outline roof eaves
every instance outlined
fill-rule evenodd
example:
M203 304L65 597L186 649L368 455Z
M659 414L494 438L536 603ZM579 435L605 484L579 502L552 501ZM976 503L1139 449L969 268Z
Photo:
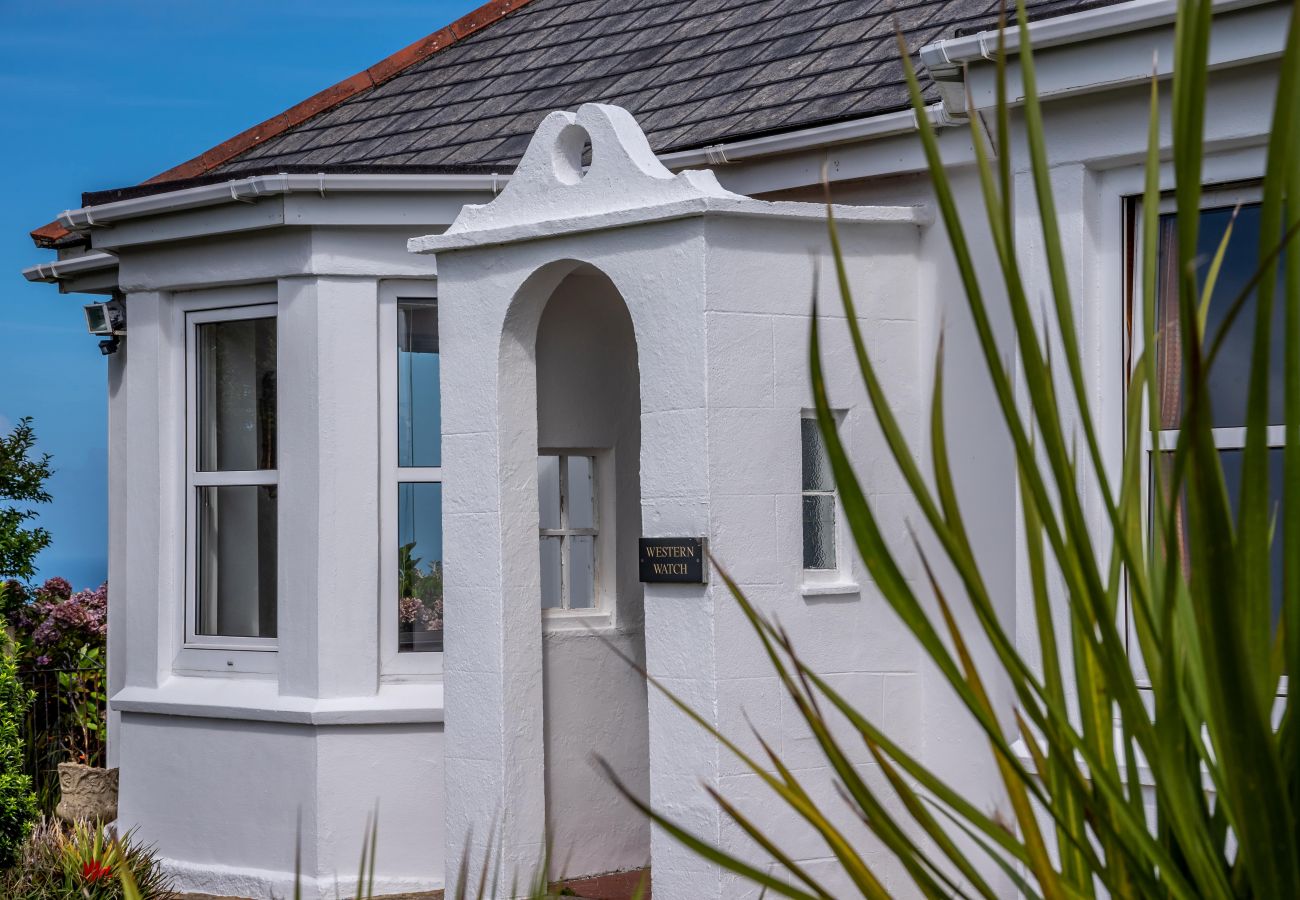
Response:
M418 62L497 21L527 4L531 0L490 0L483 5L445 27L415 42L355 75L321 91L287 110L238 134L194 158L165 171L142 183L149 184L187 179L200 176L269 139L299 125L355 95L387 81ZM48 248L56 246L71 233L55 220L29 233L37 247Z

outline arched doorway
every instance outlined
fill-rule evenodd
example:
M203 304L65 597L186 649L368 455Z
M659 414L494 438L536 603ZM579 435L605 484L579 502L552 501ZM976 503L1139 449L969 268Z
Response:
M538 477L538 547L542 633L546 816L552 856L552 875L569 877L641 867L650 860L649 824L632 810L592 763L595 756L607 760L624 782L645 797L649 791L647 695L644 680L618 653L645 665L643 593L637 575L637 540L641 531L640 486L640 395L636 340L628 309L611 279L590 265L580 265L561 280L546 301L536 332L536 370Z

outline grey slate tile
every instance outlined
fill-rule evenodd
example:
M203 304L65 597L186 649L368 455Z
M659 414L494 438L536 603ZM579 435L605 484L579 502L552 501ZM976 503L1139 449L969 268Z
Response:
M637 113L657 149L706 144L777 129L786 129L901 108L908 102L893 36L895 22L905 29L909 47L955 34L958 27L993 27L1000 0L534 0L501 20L431 56L384 83L246 151L217 171L285 164L362 164L381 160L388 164L486 163L508 165L517 160L537 123L552 108L573 108L591 99L614 100ZM1030 18L1071 11L1091 0L1042 0L1030 3Z

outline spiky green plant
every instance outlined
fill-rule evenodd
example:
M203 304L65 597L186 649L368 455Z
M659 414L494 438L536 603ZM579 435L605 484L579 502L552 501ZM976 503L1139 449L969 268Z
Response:
M809 355L817 414L854 542L878 589L914 636L987 741L1012 821L987 812L855 709L802 659L784 632L726 581L759 635L786 690L818 742L849 804L906 872L912 888L924 897L996 897L999 870L1026 897L1300 898L1300 727L1282 675L1300 670L1300 253L1300 23L1293 14L1282 59L1264 176L1258 271L1239 296L1214 299L1227 311L1220 330L1206 334L1206 314L1229 233L1201 278L1197 256L1211 0L1183 0L1178 7L1172 92L1172 161L1176 184L1178 344L1186 396L1171 466L1147 485L1143 432L1154 445L1163 418L1152 368L1161 337L1155 322L1160 98L1152 82L1136 330L1143 336L1125 398L1126 436L1122 467L1113 470L1104 460L1086 382L1054 203L1025 9L1018 5L1024 128L1051 289L1043 318L1035 315L1017 254L1008 152L1012 130L1004 51L998 48L996 133L1002 153L995 163L975 114L970 123L984 205L978 216L993 238L1028 403L1020 403L994 336L992 298L980 287L968 234L970 210L959 211L906 47L899 41L938 207L955 256L980 349L1016 458L1040 663L1030 663L1004 628L957 499L943 417L942 344L931 397L929 478L892 414L858 322L833 223L830 230L843 309L872 407L932 543L917 540L929 603L892 554L839 437L828 400L815 305ZM1208 380L1227 331L1254 290L1256 306L1239 503L1234 511L1213 436ZM889 897L881 874L773 750L751 757L665 690L670 699L746 763L796 815L816 829L857 894ZM828 888L716 790L720 808L776 862L776 872L725 851L642 804L659 826L704 856L782 897L830 898ZM1281 297L1285 323L1285 477L1279 530L1270 509L1267 456L1269 337L1277 276L1290 248ZM889 783L885 792L863 780L827 723L831 709L849 719ZM995 660L982 672L953 610L957 602L970 608ZM1285 540L1281 612L1272 621L1269 554L1272 540ZM1016 732L1006 734L989 687L996 678L1013 690ZM926 547L936 547L958 577L959 590L946 594ZM1125 599L1146 671L1144 686L1123 637ZM1099 502L1109 528L1099 538L1084 507ZM1053 329L1064 359L1054 364L1048 348ZM1149 799L1138 772L1149 765ZM1012 745L1020 739L1030 763Z
M84 822L67 825L57 820L42 817L36 824L16 864L0 874L0 895L9 900L165 900L176 897L169 878L163 871L152 847L142 843L131 833L118 837L111 830ZM125 886L129 881L136 894L130 894Z

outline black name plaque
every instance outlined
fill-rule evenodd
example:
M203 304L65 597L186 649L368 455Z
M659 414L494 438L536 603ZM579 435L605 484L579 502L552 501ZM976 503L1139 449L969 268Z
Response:
M702 537L672 537L668 538L642 538L639 542L639 561L640 581L647 583L685 583L702 584L707 582L707 539Z

